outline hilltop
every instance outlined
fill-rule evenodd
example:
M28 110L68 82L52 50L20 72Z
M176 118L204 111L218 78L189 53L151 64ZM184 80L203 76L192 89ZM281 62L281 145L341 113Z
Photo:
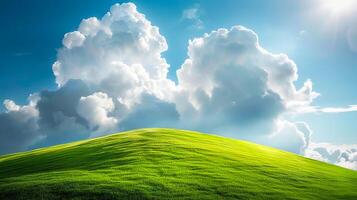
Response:
M0 156L0 199L357 199L357 172L306 158L287 152L253 143L190 131L171 129L140 129L92 139L15 154Z

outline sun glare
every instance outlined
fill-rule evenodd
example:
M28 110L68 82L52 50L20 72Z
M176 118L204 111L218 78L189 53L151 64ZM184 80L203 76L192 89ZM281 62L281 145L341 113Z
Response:
M325 12L326 14L327 15L337 17L342 17L342 16L351 14L357 7L357 0L320 0L321 4L322 12Z

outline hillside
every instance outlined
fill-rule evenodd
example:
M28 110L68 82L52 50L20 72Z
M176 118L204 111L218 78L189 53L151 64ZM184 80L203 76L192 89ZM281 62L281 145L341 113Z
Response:
M0 199L224 199L357 199L357 172L306 158L287 152L247 142L194 132L171 129L141 129L118 134L21 153L4 156L0 157Z

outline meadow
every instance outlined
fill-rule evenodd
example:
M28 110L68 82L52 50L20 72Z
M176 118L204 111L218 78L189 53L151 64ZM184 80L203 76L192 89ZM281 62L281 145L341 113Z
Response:
M77 142L8 155L0 156L0 199L153 199L357 199L357 172L329 164L313 160L291 153L253 143L185 130L151 128L135 130Z

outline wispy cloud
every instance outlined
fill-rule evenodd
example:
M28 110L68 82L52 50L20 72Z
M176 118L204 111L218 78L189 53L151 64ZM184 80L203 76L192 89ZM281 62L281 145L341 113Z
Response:
M193 23L193 27L198 29L202 29L204 26L203 21L200 19L202 12L200 8L199 4L195 4L194 6L186 9L182 11L182 16L181 20L187 20L192 22Z
M340 113L353 112L357 112L357 105L349 105L345 107L323 107L325 108L318 107L309 106L311 107L305 107L305 108L300 110L300 113Z

